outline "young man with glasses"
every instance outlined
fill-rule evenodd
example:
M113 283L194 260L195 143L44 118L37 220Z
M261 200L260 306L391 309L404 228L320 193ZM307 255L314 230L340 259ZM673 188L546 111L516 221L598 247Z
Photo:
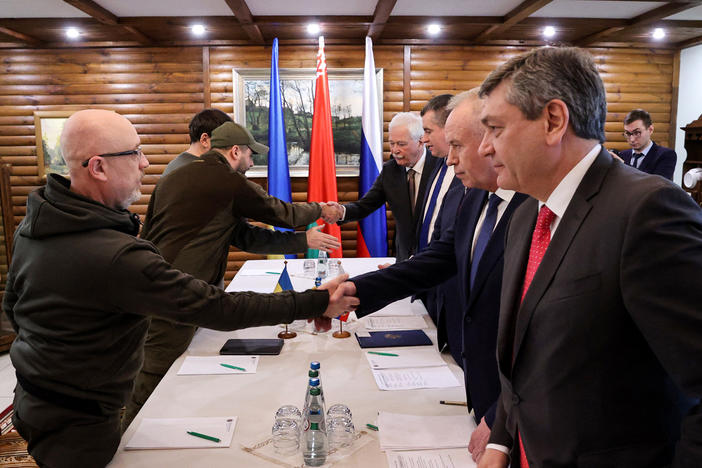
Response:
M650 174L656 174L672 180L677 158L674 150L656 144L651 139L654 127L649 113L642 109L635 109L628 113L624 121L624 130L623 134L632 149L623 151L618 156L628 165Z

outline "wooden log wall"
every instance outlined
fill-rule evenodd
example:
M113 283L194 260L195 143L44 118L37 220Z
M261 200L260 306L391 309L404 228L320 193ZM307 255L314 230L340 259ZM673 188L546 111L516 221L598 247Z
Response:
M16 224L25 216L27 194L44 183L38 175L33 111L76 110L93 107L111 109L123 114L135 124L151 164L143 181L143 196L131 209L143 216L154 186L166 164L188 146L187 125L192 116L207 105L233 113L232 68L266 68L270 66L270 47L222 47L63 49L0 49L0 162L12 164L11 189ZM384 133L387 138L387 124L395 113L404 110L419 111L430 97L445 92L456 93L479 85L488 73L502 62L526 49L509 47L409 46L375 46L376 66L384 69L383 98ZM629 110L640 107L649 110L655 122L654 140L666 146L672 146L671 121L674 117L674 91L677 87L676 54L672 50L592 48L592 53L605 83L609 107L606 127L607 147L626 149L627 144L622 135L622 120ZM326 51L328 68L363 68L364 47L356 46L327 46ZM315 68L316 47L282 46L279 53L281 68ZM339 199L344 202L357 199L357 178L338 178ZM344 256L355 256L356 223L349 223L342 228ZM230 279L244 260L259 257L231 249L226 280ZM306 178L294 178L292 184L294 202L306 200ZM389 238L393 236L394 222L389 217ZM389 146L384 142L385 158L389 157ZM265 186L265 179L256 179L260 183Z

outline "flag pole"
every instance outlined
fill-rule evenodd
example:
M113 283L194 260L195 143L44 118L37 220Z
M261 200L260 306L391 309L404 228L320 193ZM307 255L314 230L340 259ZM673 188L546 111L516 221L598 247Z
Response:
M282 339L291 339L296 337L297 333L293 331L289 331L287 322L285 325L285 330L280 332L277 336ZM287 267L287 260L285 260L284 263L284 271Z

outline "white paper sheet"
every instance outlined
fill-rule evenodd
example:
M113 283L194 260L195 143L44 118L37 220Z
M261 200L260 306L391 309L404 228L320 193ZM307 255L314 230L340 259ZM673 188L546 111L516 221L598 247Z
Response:
M247 356L243 355L239 356L230 355L226 356L187 356L183 362L177 374L180 375L208 375L231 374L251 374L256 373L259 359L259 356ZM225 364L238 367L245 369L245 371L225 367L220 364Z
M143 418L137 430L126 445L124 450L153 449L196 448L217 448L230 447L237 420L237 416L229 416L225 417L187 418ZM188 431L196 432L221 439L219 443L188 434Z
M237 274L237 276L273 276L277 275L279 276L282 272L282 270L278 270L274 268L270 270L256 269L246 269L240 270Z
M424 388L443 388L460 386L459 382L447 366L439 367L414 368L398 369L390 369L372 370L376 382L380 390L404 390Z
M427 347L418 348L408 347L384 348L374 349L370 351L365 351L365 355L372 369L392 369L411 368L428 367L445 366L446 364L439 353L432 347ZM376 352L381 353L395 354L398 356L387 356L376 354Z
M370 316L366 318L365 327L369 330L404 330L423 329L428 327L423 316L384 316L376 317Z
M425 314L425 310L421 302L412 303L409 297L402 300L394 302L383 308L373 313L373 317L386 316L406 316L421 315Z
M390 451L386 452L389 468L473 468L477 466L473 461L467 449L463 448L462 449L434 450L394 452Z
M467 447L472 433L476 426L472 418L467 414L452 416L442 416L412 415L384 412L380 412L378 419L380 445L382 450L412 450L461 448L467 451Z

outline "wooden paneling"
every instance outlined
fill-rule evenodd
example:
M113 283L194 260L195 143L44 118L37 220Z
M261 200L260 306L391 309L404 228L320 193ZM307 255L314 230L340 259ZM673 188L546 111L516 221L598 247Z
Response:
M607 148L628 149L628 145L622 134L624 117L631 109L642 108L650 112L655 124L654 139L661 145L670 146L670 118L672 110L673 90L674 52L665 50L618 49L590 48L593 57L604 82L607 93L608 111L606 127ZM495 66L528 48L466 47L448 46L444 47L413 46L411 56L410 110L419 111L431 96L442 93L455 93L478 86Z
M76 110L91 107L112 109L123 114L135 124L151 164L144 179L143 196L131 209L143 216L154 186L167 163L188 146L187 125L191 117L208 103L230 114L233 110L232 68L266 68L270 66L270 48L266 46L211 46L205 51L200 47L108 48L64 49L0 49L0 161L12 164L11 189L16 224L25 215L27 194L42 184L37 172L33 111L38 110ZM384 69L383 98L384 137L390 119L407 105L410 110L419 111L427 100L442 92L456 93L479 85L488 73L503 61L527 49L522 47L413 45L375 45L374 50L376 66ZM625 149L627 144L622 135L622 121L627 111L639 107L649 110L655 122L655 140L669 147L675 70L674 51L662 49L591 48L592 53L605 83L608 100L608 117L605 129L609 147ZM316 47L281 44L278 64L282 68L315 68ZM363 68L364 46L330 45L326 47L329 68ZM339 198L341 202L357 200L357 178L337 178ZM342 240L345 256L355 256L356 222L342 227ZM231 249L226 279L230 279L243 260L260 257ZM293 201L306 200L306 178L293 178ZM393 235L394 223L389 212L389 238ZM388 145L384 143L385 158L389 158ZM173 27L185 27L175 18ZM255 180L265 186L265 178Z

